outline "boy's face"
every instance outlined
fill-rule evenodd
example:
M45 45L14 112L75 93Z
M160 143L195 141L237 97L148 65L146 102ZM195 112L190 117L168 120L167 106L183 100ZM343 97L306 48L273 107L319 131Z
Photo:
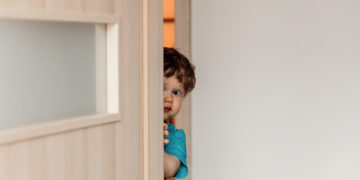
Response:
M169 77L164 77L164 88L163 92L164 100L164 120L168 120L170 119L179 113L184 95L184 90L181 83L177 80L177 79L174 74L173 76Z

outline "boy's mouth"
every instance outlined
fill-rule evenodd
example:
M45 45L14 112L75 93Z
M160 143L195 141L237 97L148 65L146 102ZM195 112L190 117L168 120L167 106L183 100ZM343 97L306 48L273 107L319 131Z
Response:
M164 112L168 112L171 111L171 107L164 107Z

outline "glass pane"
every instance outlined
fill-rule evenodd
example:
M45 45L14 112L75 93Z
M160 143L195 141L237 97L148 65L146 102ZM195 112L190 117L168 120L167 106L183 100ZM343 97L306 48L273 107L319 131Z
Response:
M10 128L74 117L99 113L105 111L105 49L105 25L100 25L81 23L60 23L44 22L0 20L0 27L0 129ZM96 87L102 87L97 90Z

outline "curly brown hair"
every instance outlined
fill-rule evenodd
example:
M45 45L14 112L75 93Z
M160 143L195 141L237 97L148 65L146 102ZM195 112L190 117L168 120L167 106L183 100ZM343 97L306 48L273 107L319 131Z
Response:
M195 86L196 78L195 79L195 74L194 72L195 68L185 56L175 49L173 48L165 48L164 46L164 77L170 77L174 75L175 75L178 80L182 83L185 92L184 96L185 95L192 91L192 90Z

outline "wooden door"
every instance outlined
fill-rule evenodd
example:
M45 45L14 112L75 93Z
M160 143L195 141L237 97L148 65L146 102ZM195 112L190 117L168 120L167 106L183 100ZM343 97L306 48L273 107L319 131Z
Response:
M79 180L97 179L101 180L122 179L161 179L163 173L162 142L160 129L162 125L161 103L162 75L161 13L156 13L162 9L160 1L136 0L4 0L0 2L0 37L7 40L7 46L2 46L4 52L9 52L6 57L0 60L8 76L0 91L2 97L2 108L7 110L0 119L0 179L19 180L59 179L64 180L74 179ZM48 47L54 48L48 51Z

